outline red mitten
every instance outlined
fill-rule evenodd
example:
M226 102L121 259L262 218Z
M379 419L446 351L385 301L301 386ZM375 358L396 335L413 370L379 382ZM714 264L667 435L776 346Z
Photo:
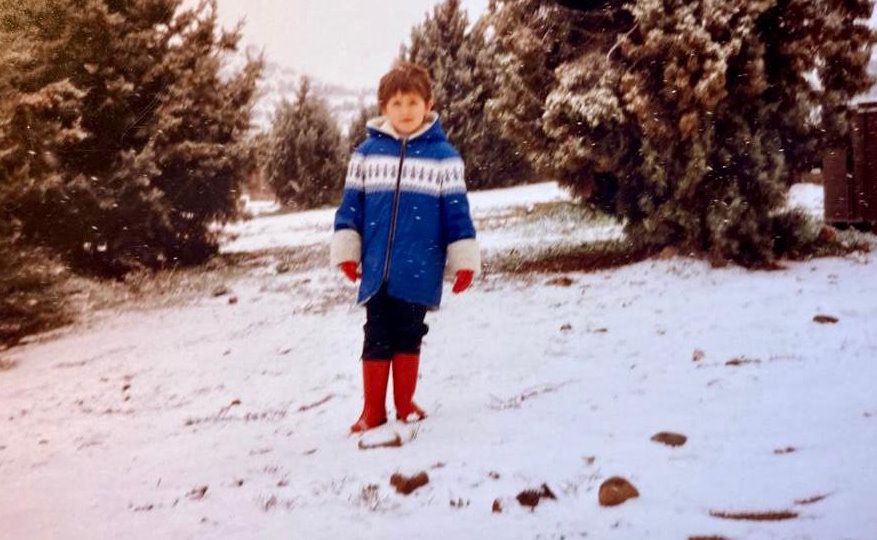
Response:
M355 283L358 277L357 268L358 264L354 261L346 261L339 264L339 267L346 276L350 281Z
M474 270L463 269L457 271L455 281L452 288L453 294L458 294L466 290L472 283L474 276Z

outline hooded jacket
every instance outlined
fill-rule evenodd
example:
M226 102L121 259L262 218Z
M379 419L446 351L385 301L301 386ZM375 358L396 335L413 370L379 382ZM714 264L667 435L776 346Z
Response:
M349 260L360 263L362 275L357 302L364 305L386 281L389 296L437 309L441 301L443 273L454 275L463 268L480 273L480 255L467 198L463 162L458 151L449 143L435 113L429 113L423 127L407 137L400 136L383 116L369 121L367 139L355 149L349 164L341 204L336 212L330 259L333 266Z

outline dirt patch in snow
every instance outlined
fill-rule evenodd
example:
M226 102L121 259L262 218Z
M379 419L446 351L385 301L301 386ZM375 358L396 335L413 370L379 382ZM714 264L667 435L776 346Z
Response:
M205 486L198 486L189 491L185 496L191 500L199 500L203 499L206 495L208 490L208 486L204 485Z
M667 445L673 447L678 447L683 445L687 442L687 437L681 434L670 432L659 432L651 437L652 441Z
M740 366L750 364L759 364L761 361L757 359L753 359L744 357L740 357L738 358L734 358L725 362L725 366L735 366L733 367Z
M543 483L539 490L530 489L520 492L516 497L517 501L523 506L524 506L534 509L539 503L542 498L556 500L556 496L547 485Z
M566 276L562 276L550 279L544 284L551 286L570 287L574 282L572 279Z
M299 412L304 412L318 407L326 403L334 397L334 394L330 394L315 402L307 404L301 406L296 410Z
M18 361L15 359L6 359L0 358L0 372L12 370L14 368L18 365Z
M395 488L397 492L406 495L408 495L417 489L425 485L429 482L428 474L424 471L422 471L410 477L397 473L393 474L390 479L390 484Z
M403 445L401 437L397 432L392 439L370 443L360 440L358 443L358 449L365 450L381 448L395 448L400 447Z
M797 499L794 501L796 505L807 505L814 504L821 501L825 499L830 495L827 494L821 494L810 497L801 499Z
M787 510L782 510L780 511L748 511L740 512L718 511L710 511L710 515L717 518L723 519L745 521L780 521L798 518L798 513Z

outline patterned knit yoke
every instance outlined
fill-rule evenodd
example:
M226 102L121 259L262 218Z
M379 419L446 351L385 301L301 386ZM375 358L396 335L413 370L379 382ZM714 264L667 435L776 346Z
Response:
M430 113L423 128L406 138L398 135L385 118L379 117L368 122L368 138L353 152L348 169L342 200L335 217L331 256L333 266L345 261L361 262L362 278L358 298L359 304L366 303L386 281L389 296L437 309L441 300L443 273L453 276L461 268L480 272L480 255L467 199L463 162L458 151L448 142L435 113Z

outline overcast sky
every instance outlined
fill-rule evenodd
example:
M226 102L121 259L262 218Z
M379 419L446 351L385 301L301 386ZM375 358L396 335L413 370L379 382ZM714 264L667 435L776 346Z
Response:
M427 11L431 12L436 0L260 0L218 0L220 19L224 27L230 27L241 18L245 19L243 46L253 45L264 49L268 60L313 76L323 81L355 88L377 86L378 79L388 68L398 53L400 44L409 40L411 26L423 20ZM487 9L488 0L461 0L471 21Z

